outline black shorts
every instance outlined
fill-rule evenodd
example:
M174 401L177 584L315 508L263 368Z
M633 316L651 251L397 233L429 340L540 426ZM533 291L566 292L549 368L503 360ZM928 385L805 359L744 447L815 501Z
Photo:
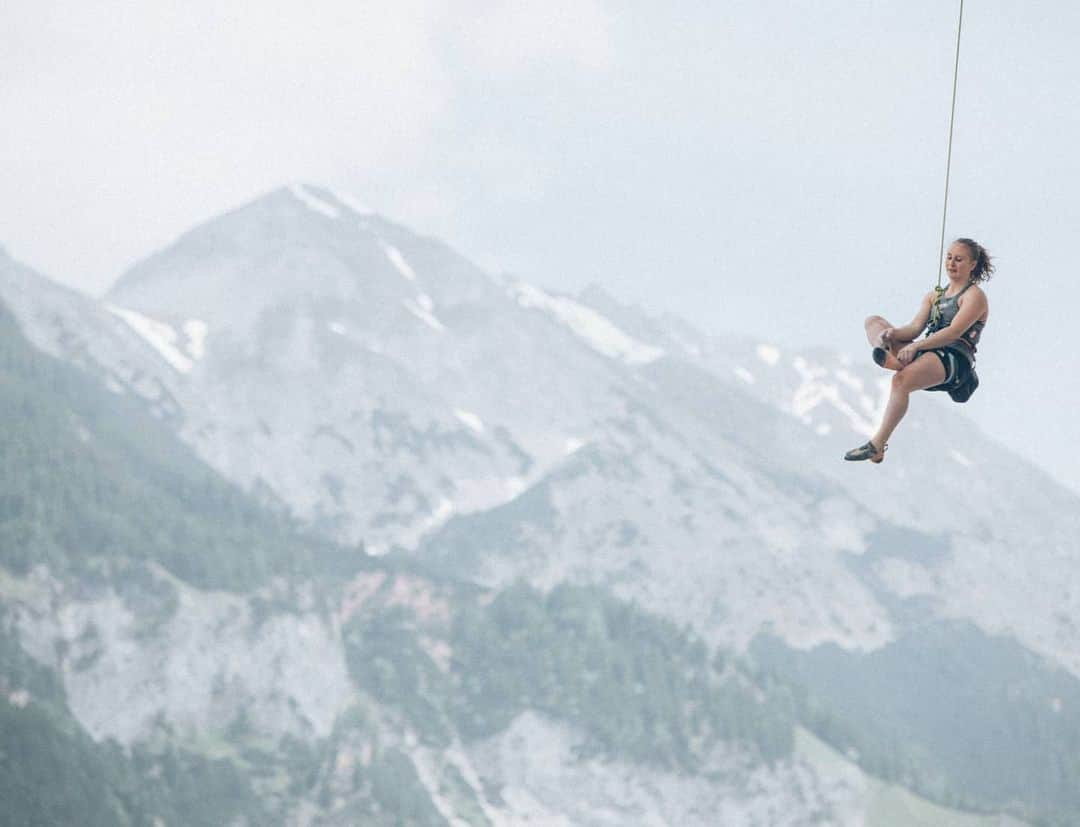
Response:
M945 347L919 352L916 358L928 353L933 353L939 358L945 370L945 378L942 383L926 389L930 391L941 391L948 392L957 401L965 401L977 385L977 380L972 376L974 368L966 355L952 348ZM962 395L963 399L957 399L957 394Z

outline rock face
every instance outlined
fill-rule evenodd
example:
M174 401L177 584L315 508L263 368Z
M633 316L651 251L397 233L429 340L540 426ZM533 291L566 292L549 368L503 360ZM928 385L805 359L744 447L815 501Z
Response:
M497 737L475 745L470 751L475 766L486 768L518 823L585 825L589 827L615 827L626 824L689 825L704 827L715 824L791 826L813 823L814 816L844 823L841 816L853 791L842 789L841 779L819 772L799 758L770 770L733 750L716 750L708 772L725 782L707 784L673 772L649 771L617 762L595 760L581 761L575 754L580 747L578 734L532 713L524 713ZM845 779L854 788L861 780L857 771Z
M327 191L296 187L281 191L196 230L126 274L107 297L111 307L142 330L174 367L171 382L191 388L204 401L185 408L184 437L215 467L246 486L265 485L298 513L339 538L365 542L372 551L414 547L422 535L456 513L474 511L507 501L564 452L569 441L590 421L589 407L606 393L607 357L590 349L584 360L571 326L597 323L596 313L555 325L543 303L557 301L538 290L495 281L439 243L418 237L375 215L361 214ZM648 349L601 328L596 344L616 348L615 359L651 358ZM594 388L570 407L562 402L582 389Z
M732 740L713 744L701 765L689 772L598 753L585 732L557 717L527 709L492 736L466 738L453 726L437 739L410 713L409 702L379 689L384 680L396 691L415 692L418 684L398 683L416 665L406 653L408 637L392 641L382 657L362 659L341 644L348 631L406 615L416 624L428 668L449 671L450 660L463 656L452 649L452 614L462 608L442 586L414 576L372 571L342 584L336 605L315 607L310 592L277 582L248 595L198 591L155 568L152 580L69 594L64 583L39 570L24 578L0 577L0 599L16 619L24 648L59 674L73 715L97 741L114 740L135 751L171 744L245 767L264 810L259 823L307 825L402 823L521 827L525 825L737 825L741 827L885 825L901 820L945 827L990 827L1007 823L996 818L961 816L873 778L805 731L797 728L793 752L765 763L751 746ZM33 708L43 702L20 687L1 685L12 708ZM254 608L260 600L290 603L288 611L265 614ZM449 710L454 703L432 692L424 700Z
M594 287L573 298L484 272L436 240L424 238L324 188L294 184L202 225L125 273L102 302L65 290L0 254L0 295L34 345L95 375L110 390L142 400L205 462L265 504L289 510L330 539L416 562L458 580L498 591L522 578L543 589L564 582L594 584L697 631L708 643L741 652L766 631L798 650L831 643L855 652L883 648L913 622L966 618L987 633L1006 635L1080 676L1080 590L1073 587L1080 554L1080 501L1029 464L985 438L940 394L917 397L881 468L840 462L841 453L872 433L887 394L881 370L828 352L787 353L768 343L703 334L681 321L628 308ZM196 733L240 722L272 738L328 739L353 693L341 652L340 621L304 609L260 620L244 598L182 587L177 612L154 629L155 650L137 635L138 618L116 596L68 602L53 616L48 602L23 601L24 645L65 677L73 713L91 734L131 743L150 736L164 719L174 730ZM439 774L458 756L472 823L616 823L629 812L642 823L709 823L707 812L731 814L728 823L793 823L856 823L850 790L838 792L802 764L745 771L759 797L740 800L725 785L643 775L639 769L573 763L573 732L528 715L486 742L430 753L430 767L402 734L385 736L417 755L412 768L444 820L458 819ZM504 803L477 793L479 765L493 767ZM544 746L549 761L520 759L517 742ZM336 608L344 614L365 590L353 583ZM53 646L89 647L58 662ZM373 748L361 739L343 768ZM400 727L376 709L377 726ZM663 792L628 792L646 783ZM337 811L347 820L347 793Z
M165 613L150 591L102 592L88 600L65 594L63 584L39 572L26 583L22 600L14 601L25 649L62 676L71 711L94 739L113 739L127 746L152 737L164 723L178 736L187 739L241 725L275 740L287 735L307 739L327 737L354 694L345 665L338 629L315 612L279 614L258 618L246 596L196 590L157 571L176 597Z

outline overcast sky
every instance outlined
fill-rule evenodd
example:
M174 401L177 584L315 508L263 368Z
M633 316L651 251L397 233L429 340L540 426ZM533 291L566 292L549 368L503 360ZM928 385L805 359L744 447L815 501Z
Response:
M60 3L43 0L5 0L0 6L0 244L39 271L98 296L125 267L199 222L288 181L310 181L353 192L388 217L443 238L486 267L573 292L592 281L650 310L678 312L705 329L744 331L781 344L822 344L863 355L862 318L873 312L906 323L936 276L957 6L941 0L658 2L336 2L267 0ZM1080 304L1073 250L1080 216L1074 189L1080 178L1080 4L968 0L965 14L948 233L978 238L998 257L999 273L988 289L992 309L979 364L983 385L965 410L986 430L1080 491L1080 389L1073 357L1061 347Z

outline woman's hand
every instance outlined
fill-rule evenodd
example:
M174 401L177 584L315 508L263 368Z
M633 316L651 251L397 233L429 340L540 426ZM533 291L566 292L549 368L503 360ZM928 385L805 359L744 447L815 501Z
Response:
M881 334L881 339L882 345L886 348L891 348L893 343L893 339L895 328L890 327L885 329Z
M913 343L904 347L897 353L897 357L901 364L905 366L911 363L915 358L918 352L918 347Z

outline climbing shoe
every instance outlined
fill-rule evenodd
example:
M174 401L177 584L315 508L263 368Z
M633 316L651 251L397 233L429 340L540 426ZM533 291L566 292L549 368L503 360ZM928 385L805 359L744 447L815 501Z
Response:
M849 451L845 454L844 459L848 461L860 461L869 460L877 465L883 461L885 452L888 446L887 444L882 447L880 451L873 443L869 441L863 445Z

